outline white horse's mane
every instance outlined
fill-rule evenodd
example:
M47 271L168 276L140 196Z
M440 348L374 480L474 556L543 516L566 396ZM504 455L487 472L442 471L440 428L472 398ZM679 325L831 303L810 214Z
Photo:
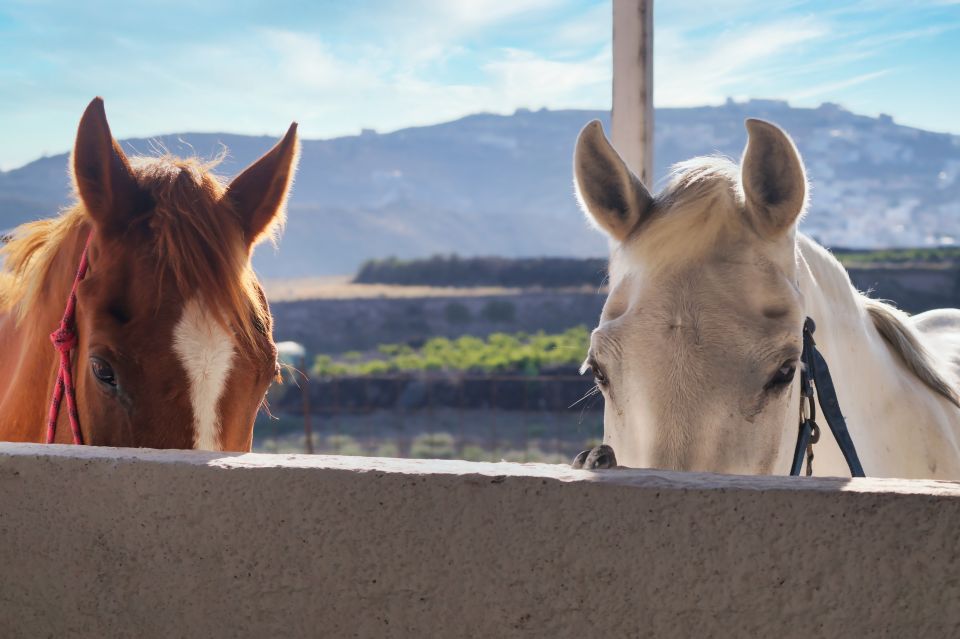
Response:
M706 155L673 165L666 187L654 197L650 221L638 228L622 245L622 250L641 255L644 268L654 269L683 260L699 259L715 247L723 238L742 231L744 227L742 216L734 215L743 208L743 194L740 185L738 166L727 157ZM628 258L627 262L637 262Z
M944 367L931 353L913 327L908 324L906 314L894 307L879 300L871 299L861 295L863 305L880 334L888 344L901 358L907 368L933 390L947 398L960 408L960 399L954 386L948 382L938 370Z

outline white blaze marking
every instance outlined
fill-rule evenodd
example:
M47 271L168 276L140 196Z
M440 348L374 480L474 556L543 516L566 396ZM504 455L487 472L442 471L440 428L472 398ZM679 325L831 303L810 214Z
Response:
M220 450L220 418L217 408L226 383L234 355L234 343L230 334L208 314L197 299L188 301L181 318L174 330L174 349L186 371L189 382L190 397L194 419L194 448L204 450Z

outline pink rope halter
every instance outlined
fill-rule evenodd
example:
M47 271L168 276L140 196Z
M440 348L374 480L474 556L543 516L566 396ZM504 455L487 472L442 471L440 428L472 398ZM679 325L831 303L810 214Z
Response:
M47 426L46 443L54 443L59 413L63 396L66 394L68 413L74 444L81 445L83 441L76 404L75 389L72 376L71 351L77 344L76 325L75 318L78 286L85 276L88 268L88 251L93 233L92 230L86 241L73 285L68 299L63 317L57 330L50 334L50 338L56 350L60 355L60 362L58 374L51 401Z

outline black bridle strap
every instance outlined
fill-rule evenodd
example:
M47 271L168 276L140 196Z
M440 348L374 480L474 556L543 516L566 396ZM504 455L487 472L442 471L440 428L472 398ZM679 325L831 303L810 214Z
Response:
M811 443L811 438L813 431L813 426L811 420L802 420L801 422L793 460L790 473L791 476L799 476L802 470L804 457Z
M804 455L810 442L811 434L816 428L812 392L815 386L818 403L853 477L866 477L842 413L827 363L816 347L813 335L815 324L811 318L806 318L803 331L803 352L801 358L803 366L801 373L801 402L808 402L809 415L801 420L791 471L791 475L799 475Z
M807 476L812 475L813 445L819 441L819 428L816 423L816 402L813 382L811 377L812 367L806 365L811 359L811 350L815 347L812 342L812 335L808 340L808 336L812 331L810 325L811 321L808 317L803 330L803 349L801 357L800 376L801 389L800 424L796 445L790 472L792 476L799 476L802 470L805 452L807 456Z

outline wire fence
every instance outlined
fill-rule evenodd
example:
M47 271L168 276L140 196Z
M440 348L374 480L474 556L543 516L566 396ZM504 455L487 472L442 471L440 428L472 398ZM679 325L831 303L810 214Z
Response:
M255 430L254 449L266 452L296 452L397 457L464 459L474 461L568 462L579 451L596 444L602 436L603 399L587 378L571 375L489 375L442 373L427 373L301 380L298 385L287 384L270 399L272 416L261 415Z

